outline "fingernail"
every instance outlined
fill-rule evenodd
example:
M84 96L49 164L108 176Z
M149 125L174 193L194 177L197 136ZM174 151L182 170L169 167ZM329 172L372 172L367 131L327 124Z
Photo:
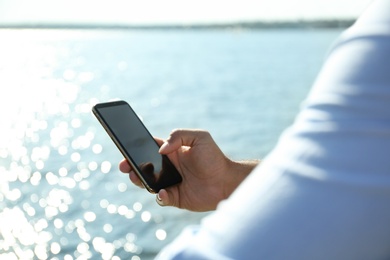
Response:
M161 205L159 206L164 206L164 204L159 195L158 193L156 196L156 200L157 204Z
M163 150L167 147L168 143L166 142L165 141L159 149L160 154L162 151L163 153Z

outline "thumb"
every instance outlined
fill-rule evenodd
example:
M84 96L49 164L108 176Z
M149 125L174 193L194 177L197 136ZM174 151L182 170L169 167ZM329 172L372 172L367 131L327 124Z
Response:
M191 147L195 146L197 142L201 139L205 137L205 134L209 134L207 132L202 130L181 129L177 129L172 131L168 139L164 142L160 148L160 153L164 154L168 154L177 150L182 146L186 146Z

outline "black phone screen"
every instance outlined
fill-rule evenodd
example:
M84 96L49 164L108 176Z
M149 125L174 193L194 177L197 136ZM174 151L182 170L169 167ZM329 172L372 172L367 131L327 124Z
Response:
M102 103L95 105L93 111L105 128L108 133L114 141L125 157L132 165L134 169L150 192L157 192L161 189L178 183L182 180L178 171L165 155L159 153L159 146L136 114L126 101L114 101L114 102Z

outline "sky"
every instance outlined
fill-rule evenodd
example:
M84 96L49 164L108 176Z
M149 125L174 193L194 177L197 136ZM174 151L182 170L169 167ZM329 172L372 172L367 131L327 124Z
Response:
M354 19L367 7L371 0L0 0L0 24L43 24L47 23L72 24L97 24L144 25L179 24L220 23L250 21L278 21L302 19L306 20L319 19L337 19L350 18Z

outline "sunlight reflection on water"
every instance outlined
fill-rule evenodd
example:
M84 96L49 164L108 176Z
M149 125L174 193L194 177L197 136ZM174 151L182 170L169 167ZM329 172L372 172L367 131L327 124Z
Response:
M65 69L60 79L54 76L54 69L58 67L58 60L69 51L63 47L56 47L38 41L26 46L12 46L18 51L17 59L8 52L10 48L2 48L0 67L1 83L3 90L0 96L0 116L2 120L0 140L0 203L1 207L0 220L0 258L15 259L57 259L88 259L98 255L103 259L121 259L125 255L137 258L143 248L137 244L137 235L125 231L123 235L112 233L118 229L112 221L118 224L123 223L118 218L129 220L138 217L142 223L159 220L150 211L143 211L143 203L136 201L132 205L117 204L111 195L109 200L100 195L100 201L96 204L91 193L92 186L98 186L104 175L112 171L112 163L105 157L103 145L95 140L95 134L85 122L90 116L91 106L99 100L95 98L80 98L80 86L94 80L95 76L94 72ZM128 189L127 184L122 182L107 182L102 186L105 192L125 193ZM166 240L165 230L160 228L155 231L155 240ZM126 67L126 63L120 63L117 68L123 71ZM95 173L101 176L91 181L91 174ZM123 256L116 255L118 249ZM8 43L3 41L3 47ZM84 60L79 56L78 61Z
M92 144L94 140L94 133L89 131L79 135L75 133L82 124L82 119L74 118L68 122L71 111L70 105L75 101L78 94L79 88L61 81L44 80L36 83L38 87L34 87L35 98L23 100L23 105L3 102L1 111L18 111L6 121L9 125L3 128L8 131L2 136L1 149L2 166L0 170L0 198L3 210L0 215L0 232L2 236L0 243L0 251L9 252L2 255L10 259L31 258L45 259L60 254L67 247L73 243L67 234L77 234L79 241L74 252L70 254L63 254L65 260L75 257L82 259L92 258L92 251L100 253L102 259L115 259L115 253L118 248L122 248L127 252L137 254L141 252L140 246L135 245L135 236L126 236L131 239L122 239L109 242L102 236L93 235L88 231L87 224L95 222L98 214L91 210L89 200L80 201L75 195L74 189L89 191L91 184L89 180L91 172L99 171L103 174L109 173L112 168L111 162L104 160L100 162L92 161L85 161L82 154L86 149L95 154L101 154L104 147L98 143ZM151 220L151 213L146 211L141 213L142 203L136 202L131 210L125 205L110 204L106 199L100 202L101 208L106 210L108 214L116 214L132 220L139 211L142 221L147 222ZM76 202L86 211L82 214L83 218L72 220L62 218ZM68 161L77 166L77 170L67 164L57 169L53 168L50 161L54 156L57 161L63 160L61 164ZM89 113L91 104L84 104L77 107L77 114ZM106 223L102 225L103 233L111 233L114 228L112 224ZM15 95L25 89L25 86L18 88L11 88L9 95ZM118 192L123 192L127 191L127 184L119 183L117 187ZM112 190L113 183L105 183L106 190ZM30 195L27 199L22 193L28 190ZM7 169L5 161L10 164ZM63 157L68 157L68 159L59 159ZM161 240L161 235L156 238ZM50 116L55 115L55 119Z
M0 30L0 120L0 259L150 259L188 224L197 223L203 215L169 208L161 208L156 205L154 196L130 184L127 176L118 172L116 164L122 157L91 114L91 106L97 102L120 97L132 103L138 111L147 111L142 115L150 129L163 138L175 127L206 128L215 134L215 139L228 154L244 158L257 158L272 147L280 132L291 122L299 104L311 83L329 44L339 31L309 32L291 31L244 32L238 35L223 31L138 32L57 30ZM294 52L289 51L285 44L294 46ZM301 61L291 66L293 60ZM281 99L281 93L289 99Z

